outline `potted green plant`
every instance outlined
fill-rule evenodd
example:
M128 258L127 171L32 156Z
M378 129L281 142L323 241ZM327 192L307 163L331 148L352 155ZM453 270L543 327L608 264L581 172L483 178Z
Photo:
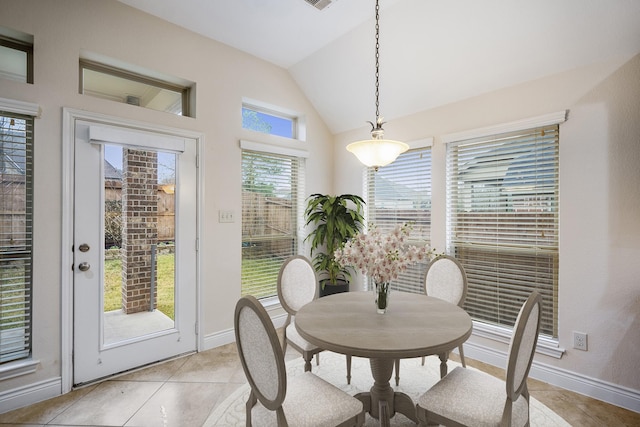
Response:
M305 240L309 240L313 265L320 278L320 296L327 295L348 290L352 267L342 266L336 262L334 253L363 228L364 222L363 209L365 202L360 196L349 194L335 196L320 194L312 194L307 200L307 206L305 211L306 225L314 226Z

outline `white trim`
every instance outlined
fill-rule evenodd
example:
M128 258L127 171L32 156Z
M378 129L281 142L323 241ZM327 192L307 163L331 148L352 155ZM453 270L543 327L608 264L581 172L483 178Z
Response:
M60 395L61 387L61 380L59 376L51 379L31 384L13 389L0 392L0 414L29 405L55 397Z
M0 366L0 381L19 376L30 374L35 372L40 362L39 360L32 359L23 359L1 365ZM5 98L0 98L0 110L12 113L30 116L38 118L41 112L39 105L32 103Z
M235 342L235 334L233 328L231 328L216 333L210 334L204 337L204 341L203 346L201 351L204 351ZM283 327L287 317L286 313L273 316L271 319L276 329Z
M276 105L261 101L250 98L242 97L242 105L244 108L255 109L263 111L269 113L271 113L292 119L296 119L302 114L297 111L290 109L281 107Z
M0 381L19 376L34 373L37 369L40 363L39 360L32 359L24 359L18 360L0 365Z
M640 413L640 390L635 390L583 375L560 368L538 362L534 358L529 376L530 377L564 389L578 393L618 406ZM506 365L507 353L480 344L467 341L464 345L465 357L492 365L504 369Z
M196 195L197 199L196 206L196 249L197 247L196 255L197 259L196 270L196 335L197 351L202 351L204 343L202 315L203 311L202 306L203 303L202 298L202 254L200 242L202 237L206 235L204 228L205 221L203 216L204 212L205 188L205 163L203 154L205 145L205 133L193 134L198 136L192 136L196 141L196 160L197 188Z
M509 344L513 333L512 329L495 325L491 325L481 322L473 321L473 336L485 338L506 344ZM536 349L536 353L542 354L559 359L560 359L566 350L560 347L558 340L543 336L539 336Z
M61 394L71 391L73 384L72 380L73 370L72 356L73 348L73 280L71 269L73 262L73 254L71 250L73 243L73 215L74 197L72 176L74 152L75 126L77 111L63 108L62 139L62 187L61 258L61 307L60 311L61 323Z
M149 123L134 121L92 112L63 107L62 138L62 216L61 261L62 266L61 281L62 285L61 294L61 387L57 392L64 394L72 390L73 382L73 365L72 361L73 341L73 280L71 269L73 258L71 250L73 240L72 236L73 228L73 163L75 135L75 120L82 120L141 131L154 132L172 137L193 139L196 141L198 176L197 205L196 210L197 220L197 236L198 242L203 234L203 203L204 182L203 178L204 170L202 151L204 146L204 133L182 129L166 127ZM201 252L197 250L196 293L196 350L201 352L204 341L202 334L201 270L202 266Z
M126 129L119 127L100 125L89 125L89 139L91 143L104 144L116 143L122 145L130 147L152 148L181 153L185 151L185 139L173 136L152 134L148 132ZM136 141L138 144L132 146L131 141Z
M543 115L502 124L495 125L477 129L442 135L441 139L444 144L465 140L493 135L503 133L562 123L567 120L568 110L556 112Z
M18 114L28 115L33 117L40 118L41 114L41 110L38 104L4 98L0 98L0 107L2 110Z
M405 142L409 145L410 149L415 149L431 147L433 146L433 142L434 138L432 137L426 137L428 138L423 138L418 140L408 141Z
M248 150L266 153L284 155L302 158L309 158L309 151L306 149L295 147L291 145L278 145L244 140L240 140L240 148Z

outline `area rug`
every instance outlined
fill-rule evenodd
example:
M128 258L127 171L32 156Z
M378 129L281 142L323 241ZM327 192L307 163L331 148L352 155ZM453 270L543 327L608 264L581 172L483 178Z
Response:
M346 382L346 360L344 355L325 351L320 354L320 365L313 364L312 371L317 375L352 395L369 390L372 384L372 378L368 359L354 357L352 361L352 378L350 386ZM401 360L400 381L399 386L394 386L394 390L404 392L416 401L418 397L439 379L439 360L436 356L426 357L425 365L421 366L421 358ZM245 426L245 405L249 392L248 384L242 386L228 397L214 409L204 424L205 427L224 427ZM570 426L567 422L547 407L535 399L531 397L531 427L543 427ZM287 362L287 377L303 374L303 357L297 357ZM396 427L415 426L417 425L403 415L398 413L391 419L391 426ZM365 425L366 427L379 425L379 421L367 415ZM449 372L460 364L449 360L448 365ZM392 385L396 383L393 377Z

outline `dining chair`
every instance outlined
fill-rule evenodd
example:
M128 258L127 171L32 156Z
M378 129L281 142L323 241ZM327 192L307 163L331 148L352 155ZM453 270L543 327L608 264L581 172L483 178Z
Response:
M284 353L274 326L262 304L254 296L245 296L240 299L235 307L234 324L236 343L242 366L251 389L246 405L246 427L263 425L284 427L289 426L301 427L308 426L363 426L365 417L362 402L308 371L288 378L284 360Z
M319 364L319 353L324 350L312 344L300 336L295 326L295 316L298 310L318 297L317 275L310 261L305 256L295 255L285 260L279 271L277 282L277 292L281 305L287 313L287 318L284 325L283 352L285 352L288 344L301 353L305 362L305 371L311 371L311 359L316 355L316 364Z
M318 297L318 283L316 273L309 259L301 255L297 255L287 258L280 269L277 281L277 293L282 306L287 313L287 317L284 326L283 352L285 352L288 343L301 354L305 362L305 371L311 371L311 360L315 354L317 364L319 364L319 353L324 350L312 344L300 336L295 326L295 315L300 308ZM351 356L347 356L347 383L350 384L351 374Z
M436 257L430 262L425 273L424 288L426 295L438 298L462 307L466 297L468 284L466 273L461 263L455 258L451 256L442 254ZM462 366L466 367L463 349L463 345L461 343L458 348ZM396 384L399 385L399 376L400 360L395 360ZM424 355L422 358L422 365L426 364Z
M530 398L526 383L535 351L540 326L542 298L538 292L534 291L523 304L516 320L509 348L506 372L506 380L499 379L489 374L473 369L456 368L418 398L416 412L421 425L436 424L451 426L530 426Z

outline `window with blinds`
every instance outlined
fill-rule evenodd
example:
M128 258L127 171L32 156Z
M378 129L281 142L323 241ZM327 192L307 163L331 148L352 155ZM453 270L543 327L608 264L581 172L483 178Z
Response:
M242 157L242 295L252 295L258 298L277 296L276 283L279 270L283 262L289 257L298 253L298 224L302 217L302 203L301 199L303 178L304 160L298 157L243 150Z
M413 224L413 229L410 237L411 243L418 245L428 245L430 241L431 213L431 146L408 151L400 155L393 163L380 169L376 172L373 168L368 168L367 173L366 185L368 221L376 224L382 232L387 232L400 223L408 222ZM398 279L391 283L392 289L418 293L424 293L423 281L427 263L416 263L403 272ZM370 289L374 283L369 283Z
M448 252L460 260L468 275L468 289L464 308L477 321L513 328L520 307L532 290L537 289L543 295L543 310L541 324L541 334L557 337L558 245L558 203L559 133L558 124L538 128L449 143L447 147L447 236Z
M0 363L26 358L30 356L31 350L32 241L33 195L33 118L0 110L0 177L1 181L0 198Z

